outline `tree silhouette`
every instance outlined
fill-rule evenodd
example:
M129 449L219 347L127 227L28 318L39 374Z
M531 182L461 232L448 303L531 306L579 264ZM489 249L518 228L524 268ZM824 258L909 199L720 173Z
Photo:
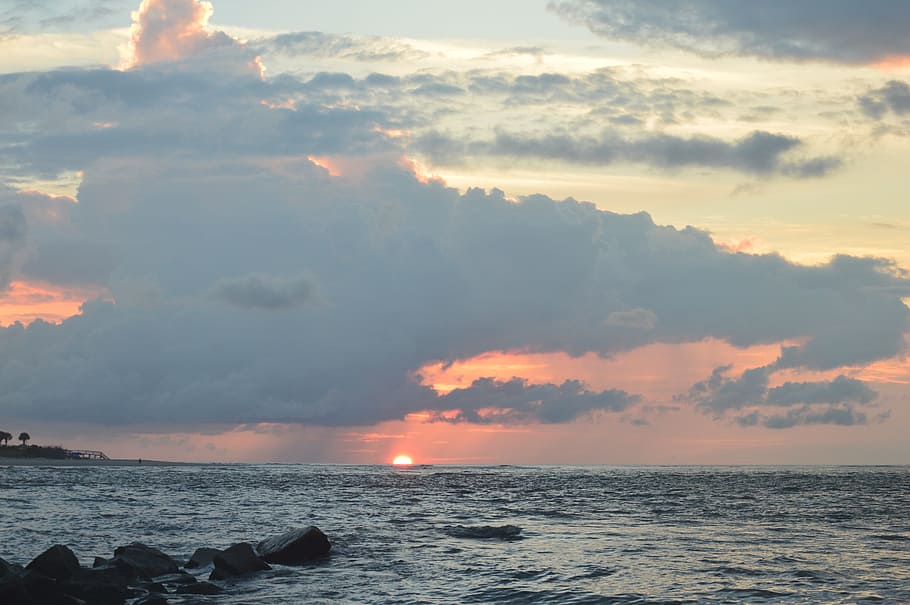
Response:
M12 434L4 431L0 431L0 441L4 441L4 445L8 445L8 441L14 436Z
M21 432L18 438L22 442L22 446L25 447L27 442L27 441L31 439L30 435L26 432Z

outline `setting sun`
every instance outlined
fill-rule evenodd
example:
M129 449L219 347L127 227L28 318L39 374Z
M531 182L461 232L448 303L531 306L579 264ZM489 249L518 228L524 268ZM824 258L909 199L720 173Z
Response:
M392 464L399 466L410 465L414 463L411 457L406 455L399 455L394 458Z

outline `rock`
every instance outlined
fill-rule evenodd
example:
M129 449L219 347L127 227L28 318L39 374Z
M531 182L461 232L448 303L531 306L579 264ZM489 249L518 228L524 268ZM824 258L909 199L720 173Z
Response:
M55 545L45 551L28 564L26 568L29 570L35 571L56 580L65 580L80 569L78 560L74 553L67 547L63 545Z
M133 543L126 546L118 547L115 551L115 555L111 562L120 569L128 570L145 579L152 579L156 577L169 574L178 573L179 567L175 560L158 550L140 543Z
M444 529L445 533L453 537L460 538L492 539L511 540L516 540L521 539L522 528L513 525L493 526L451 526Z
M263 560L258 557L250 544L246 543L238 543L218 554L213 558L214 568L209 579L221 580L230 577L244 575L258 571L272 569Z
M203 567L213 564L214 557L223 551L212 548L202 547L195 550L190 559L184 567L188 569Z
M14 605L21 605L33 603L26 589L21 574L24 573L24 569L20 567L8 564L0 558L0 603Z
M205 581L179 586L175 592L178 594L214 595L223 592L223 589L216 585Z
M129 587L127 577L118 568L103 568L81 569L60 585L63 593L75 596L94 605L119 605L125 602L127 598L136 596L136 592Z
M151 581L149 582L143 582L138 585L138 587L150 593L154 593L165 594L168 592L167 588L160 582Z
M299 564L316 559L327 557L331 548L331 544L325 534L315 526L300 528L289 531L281 535L261 541L257 546L257 551L262 559L270 563L276 563L290 565Z
M38 571L25 569L21 575L21 580L27 594L35 603L50 603L63 592L57 580Z
M184 572L180 572L175 574L170 574L154 578L155 582L163 584L173 584L177 585L197 583L197 579L193 576Z
M112 565L111 560L101 557L95 556L93 562L93 567L97 568L98 567L106 567Z

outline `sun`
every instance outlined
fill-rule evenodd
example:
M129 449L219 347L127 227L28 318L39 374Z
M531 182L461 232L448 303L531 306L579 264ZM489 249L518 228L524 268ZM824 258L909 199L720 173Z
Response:
M403 466L412 465L413 461L410 456L401 454L396 456L391 464L398 466Z

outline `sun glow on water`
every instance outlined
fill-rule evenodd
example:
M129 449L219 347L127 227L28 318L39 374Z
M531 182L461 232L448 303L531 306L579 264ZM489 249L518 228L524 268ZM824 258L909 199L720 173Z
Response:
M413 461L411 457L407 455L402 454L396 456L391 464L398 466L403 466L412 465Z

